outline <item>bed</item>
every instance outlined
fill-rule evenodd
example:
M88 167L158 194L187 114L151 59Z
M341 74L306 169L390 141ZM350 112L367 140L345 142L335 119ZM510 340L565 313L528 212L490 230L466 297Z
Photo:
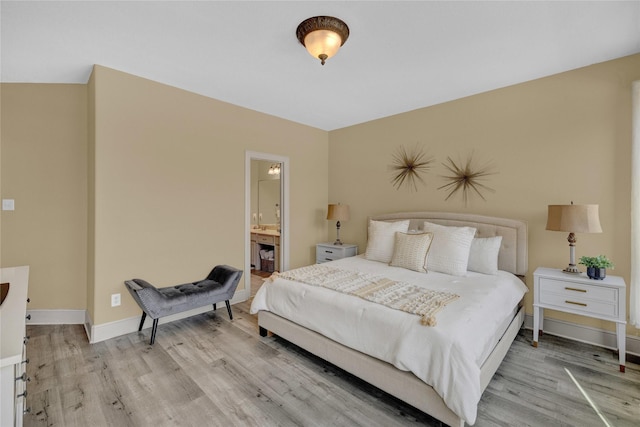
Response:
M462 426L475 423L480 397L503 359L523 323L522 298L527 289L523 282L527 269L527 225L525 221L468 214L432 212L407 212L381 215L369 218L369 237L366 254L318 265L292 270L265 282L252 301L251 312L257 313L261 336L275 334L360 378L451 426ZM431 304L432 312L416 311L412 313L348 294L340 285L319 284L307 279L313 272L339 277L362 277L425 293L449 296L445 303ZM406 264L398 254L408 247L413 258L420 257L419 246L427 250L426 272ZM464 274L454 261L465 255ZM392 234L394 239L389 249L389 239ZM467 252L458 250L468 244ZM390 252L392 259L385 263Z

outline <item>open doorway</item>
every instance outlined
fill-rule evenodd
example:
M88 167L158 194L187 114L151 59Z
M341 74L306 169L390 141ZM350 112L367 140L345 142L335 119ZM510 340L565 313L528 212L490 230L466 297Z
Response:
M288 251L288 158L264 153L246 152L246 181L245 214L246 222L245 245L245 287L248 299L256 292L256 284L261 284L264 277L268 277L275 271L282 271L287 269L289 260Z

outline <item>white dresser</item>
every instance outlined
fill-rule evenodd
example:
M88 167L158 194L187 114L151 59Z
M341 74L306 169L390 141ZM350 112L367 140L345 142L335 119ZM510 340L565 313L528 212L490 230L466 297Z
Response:
M539 268L534 271L534 304L533 346L537 348L539 333L543 331L544 309L549 309L611 321L616 323L617 344L619 355L620 372L625 372L626 293L624 280L620 277L607 275L604 280L597 280L589 279L584 273L578 274L569 274L557 269Z
M29 266L5 268L0 269L0 283L9 283L9 289L6 298L0 307L0 397L0 427L21 427L26 405L26 386L28 379L26 375L26 344L28 340L26 336L26 313Z
M347 244L337 245L330 243L321 243L316 245L316 263L322 263L340 259L357 255L358 253L358 245Z

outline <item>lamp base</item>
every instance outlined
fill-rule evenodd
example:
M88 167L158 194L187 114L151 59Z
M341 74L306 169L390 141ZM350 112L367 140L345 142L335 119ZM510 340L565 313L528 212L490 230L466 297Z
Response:
M566 268L562 270L564 273L575 274L580 274L580 272L577 267L573 264L569 264Z
M334 245L342 245L342 243L340 239L340 232L339 234L341 223L340 225L340 221L337 221L336 226L337 234L336 238L337 237L334 243Z
M570 250L570 261L567 267L562 271L569 274L580 274L580 272L576 266L575 261L575 246L576 240L574 232L570 232L567 241L568 239Z

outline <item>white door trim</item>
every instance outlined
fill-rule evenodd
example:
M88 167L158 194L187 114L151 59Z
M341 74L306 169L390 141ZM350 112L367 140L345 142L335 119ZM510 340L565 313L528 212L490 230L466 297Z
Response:
M280 262L279 271L287 271L289 267L289 202L289 195L290 165L288 157L261 152L247 151L245 153L245 232L244 236L245 240L245 266L244 270L245 290L248 292L247 299L249 298L251 289L251 246L250 242L251 220L251 160L262 160L277 163L282 163L280 176L281 186L281 212Z

